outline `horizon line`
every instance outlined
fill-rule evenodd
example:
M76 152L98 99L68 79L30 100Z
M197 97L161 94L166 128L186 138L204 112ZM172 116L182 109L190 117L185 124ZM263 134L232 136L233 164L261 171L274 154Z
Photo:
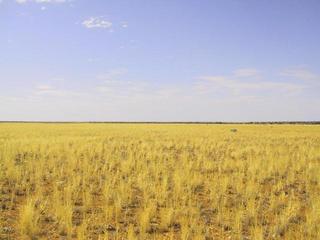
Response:
M7 123L33 123L54 124L82 124L86 123L97 124L208 124L206 125L213 124L267 124L292 124L303 125L305 124L320 125L320 121L0 121L0 124Z

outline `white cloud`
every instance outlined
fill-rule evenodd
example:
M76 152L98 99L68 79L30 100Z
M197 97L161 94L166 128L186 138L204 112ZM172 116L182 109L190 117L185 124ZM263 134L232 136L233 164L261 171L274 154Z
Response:
M35 90L42 91L48 91L56 89L55 88L49 85L39 85L35 87L37 89Z
M38 85L34 87L33 92L33 97L35 96L39 97L39 96L58 97L68 97L81 96L83 93L79 91L72 90L59 88L55 87L51 85Z
M220 75L204 76L198 77L195 82L182 85L167 85L152 83L149 81L129 81L126 75L127 69L115 69L99 75L98 74L97 79L101 80L101 84L95 88L98 92L111 96L119 97L120 96L130 99L135 97L151 99L174 99L178 98L182 99L186 98L205 99L212 101L222 96L226 99L237 99L240 101L254 101L258 99L275 96L279 96L283 95L288 97L297 95L306 89L306 85L283 81L275 81L265 80L258 70L248 69L235 70L232 74L224 76Z
M203 76L198 78L200 79L198 80L203 80L213 84L216 86L221 87L229 88L233 90L248 90L261 89L263 90L283 88L290 89L298 89L302 86L296 84L280 82L263 81L253 82L245 81L237 79L227 78L229 77L213 76Z
M104 80L108 81L117 79L118 77L126 74L127 73L127 69L123 68L116 68L118 69L113 69L106 72L102 74L100 74L96 77L100 80Z
M320 81L320 76L312 72L306 68L302 67L296 67L294 68L290 68L285 70L280 73L281 76L284 76L294 78L299 80L312 81L316 80Z
M170 84L158 84L153 82L140 80L130 80L129 78L127 69L123 68L117 68L119 69L114 69L99 75L96 77L102 82L94 89L104 98L109 99L113 99L110 101L127 101L127 103L133 103L142 101L151 102L156 102L160 101L169 100L176 101L178 98L180 102L187 97L188 98L193 95L193 91L191 86L178 86Z
M234 76L239 77L252 77L257 76L259 75L259 71L253 68L245 68L241 69L238 69L234 71Z
M319 104L320 100L318 94L311 98L306 86L317 86L312 82L305 82L299 83L282 79L271 81L260 73L255 76L251 74L237 74L237 70L225 75L210 75L199 77L193 82L174 84L139 80L133 79L126 69L120 68L111 70L99 75L93 81L91 87L78 85L72 88L65 88L66 84L50 81L49 83L37 85L23 93L9 94L4 89L0 89L0 117L13 120L51 120L72 121L76 120L89 121L210 121L225 121L312 120L319 118L320 114Z
M149 86L143 82L134 81L136 82L134 82L122 80L108 80L110 81L106 81L95 89L101 93L108 94L109 96L120 97L131 97L135 95L144 94L142 95L149 94Z
M39 85L35 87L34 91L34 95L45 95L56 96L60 96L64 95L64 91L56 88L50 85Z
M289 95L296 94L302 91L306 86L302 84L293 83L291 82L277 81L263 80L263 76L255 69L239 69L234 71L233 74L225 76L201 76L197 78L198 81L195 85L195 89L200 92L205 93L216 91L221 92L229 91L230 94L238 96L252 95L261 95L261 92L269 93L280 93Z
M90 17L82 22L82 25L87 28L103 28L110 29L112 26L112 22L105 20L101 17Z
M128 27L128 23L126 22L122 22L121 25L122 28L127 28Z
M104 73L97 76L97 79L102 82L96 88L97 91L101 93L116 97L131 97L135 95L144 95L152 93L153 91L151 88L150 84L143 81L131 81L126 79L127 69L123 68L117 68L119 69L114 69Z

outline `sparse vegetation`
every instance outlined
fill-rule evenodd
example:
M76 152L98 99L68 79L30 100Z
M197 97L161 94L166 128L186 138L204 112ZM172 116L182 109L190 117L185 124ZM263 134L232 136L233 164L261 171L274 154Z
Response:
M0 239L189 239L320 239L320 125L196 125L116 124L10 124L1 123L0 131Z

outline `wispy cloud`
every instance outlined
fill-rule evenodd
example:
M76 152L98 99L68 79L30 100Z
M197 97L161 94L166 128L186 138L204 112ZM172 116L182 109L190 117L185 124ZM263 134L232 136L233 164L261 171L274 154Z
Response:
M202 76L204 77L199 77L199 80L203 80L216 86L221 87L229 88L233 90L239 90L237 91L247 90L262 89L266 90L275 89L284 89L291 90L298 89L302 88L302 85L300 85L289 83L280 82L262 81L256 82L242 81L238 79L233 79L225 77L217 76Z
M121 22L121 27L123 28L127 28L128 27L128 23L126 22Z
M311 81L316 81L314 80L320 81L320 75L318 75L314 73L308 69L304 67L294 67L296 68L292 68L286 69L279 74L282 76L284 76L293 78L298 80Z
M208 75L197 77L193 83L185 84L183 86L166 84L158 84L147 81L132 81L128 80L127 69L115 69L99 75L96 78L102 81L95 89L99 92L111 96L125 96L129 99L133 97L156 99L175 99L174 102L178 98L183 99L190 95L195 99L206 99L210 101L217 99L222 96L225 99L234 99L252 101L268 97L281 96L294 96L305 90L307 86L304 84L285 81L279 81L269 80L256 69L249 68L247 69L238 69L234 71L229 75Z
M90 17L82 22L82 25L87 28L98 28L111 29L113 23L107 20L103 19L103 17Z
M37 95L46 95L59 96L64 95L64 91L56 88L50 85L37 85L36 87L35 85L34 94Z
M37 89L35 90L42 91L48 91L56 89L55 88L49 85L39 85L35 87Z
M127 69L119 68L108 71L95 77L95 84L90 87L80 87L66 88L64 84L52 81L34 86L24 94L13 96L0 95L0 113L5 111L10 113L14 116L16 109L26 112L34 111L41 120L43 116L53 119L57 118L73 120L76 116L83 120L151 120L188 120L192 121L217 120L221 121L234 120L236 115L237 120L250 120L254 119L269 120L279 119L283 120L294 119L299 117L319 115L319 97L306 98L308 82L297 83L293 81L287 81L282 79L270 81L268 77L260 73L256 75L250 74L238 74L238 70L233 71L228 75L206 75L196 78L194 82L175 84L146 81L133 79Z
M239 77L255 77L259 75L259 71L257 69L253 68L241 68L243 69L238 69L234 71L234 76Z
M33 96L42 96L61 97L67 97L78 96L82 95L82 93L74 90L70 90L58 88L51 85L36 85L33 91Z
M183 86L177 86L165 84L159 84L148 81L140 80L130 80L130 78L127 69L123 68L117 68L119 69L114 69L99 75L96 77L102 82L94 89L98 92L107 98L122 99L122 100L126 99L128 102L147 101L149 102L162 100L169 99L176 102L176 99L183 99L183 95L190 96L191 88L182 90Z
M126 79L127 69L123 68L117 68L119 69L114 69L106 72L97 76L97 79L101 81L101 83L95 88L98 92L119 97L126 97L135 95L140 94L148 94L152 92L151 87L150 85L143 81L131 81Z
M152 93L149 89L149 87L146 83L142 82L135 81L135 82L123 80L108 80L110 81L106 81L95 89L101 93L108 94L109 96L120 97L131 97L135 95L148 95Z
M114 69L104 72L106 73L99 74L97 77L97 79L105 81L115 80L116 79L120 76L122 76L126 74L127 73L127 69L125 68L116 68L118 69Z
M249 69L239 69L234 71L232 75L220 76L210 75L198 77L195 85L195 89L200 92L205 93L216 91L223 91L229 93L233 95L242 96L255 94L257 95L261 95L261 92L270 93L270 92L275 93L275 92L288 94L292 95L297 93L303 90L306 86L302 84L292 83L293 82L275 81L265 80L263 76L255 69Z

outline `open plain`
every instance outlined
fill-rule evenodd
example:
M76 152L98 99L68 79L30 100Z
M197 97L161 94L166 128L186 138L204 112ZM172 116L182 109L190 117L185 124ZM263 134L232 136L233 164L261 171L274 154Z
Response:
M0 239L179 239L183 240L246 239L320 239L320 125L267 125L163 124L60 124L24 123L1 123L0 128Z

